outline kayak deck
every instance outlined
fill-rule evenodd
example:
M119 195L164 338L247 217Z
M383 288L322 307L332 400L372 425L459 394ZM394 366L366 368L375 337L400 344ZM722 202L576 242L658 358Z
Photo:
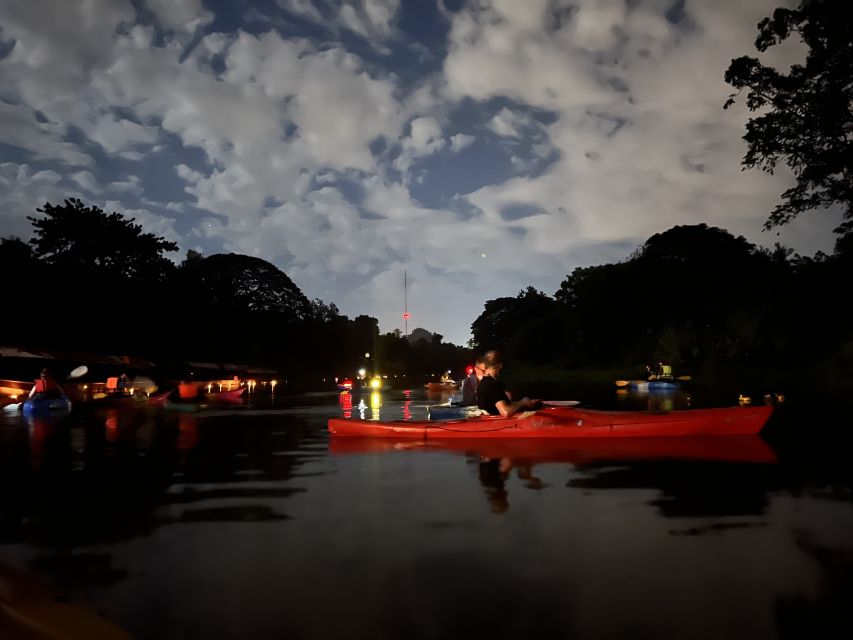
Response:
M663 413L632 411L603 411L564 407L553 407L509 417L490 416L440 421L378 421L338 418L331 418L328 422L329 433L334 436L413 438L418 439L478 438L504 439L509 438L546 438L649 437L717 435L753 435L761 431L772 413L773 406L749 406L743 407L682 410Z

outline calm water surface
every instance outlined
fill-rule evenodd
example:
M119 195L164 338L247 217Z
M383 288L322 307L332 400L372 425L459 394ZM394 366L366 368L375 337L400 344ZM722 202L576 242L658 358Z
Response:
M425 418L429 399L421 392L390 391L376 397L322 393L280 398L252 409L225 409L202 414L168 413L117 406L77 411L64 421L26 422L18 416L0 417L0 560L47 579L65 598L89 606L139 638L516 638L853 638L853 486L849 470L850 412L792 397L773 415L763 440L736 441L716 448L568 445L557 450L424 450L393 443L329 441L325 420L334 415ZM596 406L642 407L649 398L614 396L610 390L593 399ZM700 393L691 398L653 398L653 403L702 405Z

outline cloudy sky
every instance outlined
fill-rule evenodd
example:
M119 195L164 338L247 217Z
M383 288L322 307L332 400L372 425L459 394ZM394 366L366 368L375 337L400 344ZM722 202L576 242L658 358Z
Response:
M336 303L345 314L377 316L383 332L403 327L403 272L408 271L409 330L421 326L463 345L485 301L533 286L551 295L573 268L622 260L649 236L678 224L708 223L769 247L779 241L805 255L831 250L835 217L813 214L777 234L761 232L761 225L792 177L784 170L774 175L741 171L745 109L721 109L731 90L722 77L732 57L753 54L757 22L785 0L135 0L0 0L0 236L31 237L27 216L43 204L71 196L135 218L146 229L179 243L178 262L189 248L205 253L234 252L262 257L285 271L308 297ZM784 68L803 57L800 46L791 42L762 59Z

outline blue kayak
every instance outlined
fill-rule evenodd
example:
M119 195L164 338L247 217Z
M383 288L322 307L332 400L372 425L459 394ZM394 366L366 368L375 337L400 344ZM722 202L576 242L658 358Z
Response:
M71 409L71 402L66 397L60 398L36 399L27 399L23 404L22 410L25 416L47 417L63 415L69 413Z
M662 380L652 380L650 381L632 381L629 383L629 387L641 392L658 391L674 391L681 387L678 382Z

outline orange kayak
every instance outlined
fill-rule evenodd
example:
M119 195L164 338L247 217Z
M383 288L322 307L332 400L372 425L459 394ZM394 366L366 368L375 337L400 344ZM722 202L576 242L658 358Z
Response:
M443 440L452 438L503 439L530 438L551 439L617 437L662 437L736 435L753 435L759 433L771 415L773 407L768 405L723 408L680 410L663 413L644 411L602 411L570 407L552 407L507 418L496 416L475 417L457 420L435 421L376 421L340 418L333 418L328 421L329 433L334 436L379 437L402 439Z

